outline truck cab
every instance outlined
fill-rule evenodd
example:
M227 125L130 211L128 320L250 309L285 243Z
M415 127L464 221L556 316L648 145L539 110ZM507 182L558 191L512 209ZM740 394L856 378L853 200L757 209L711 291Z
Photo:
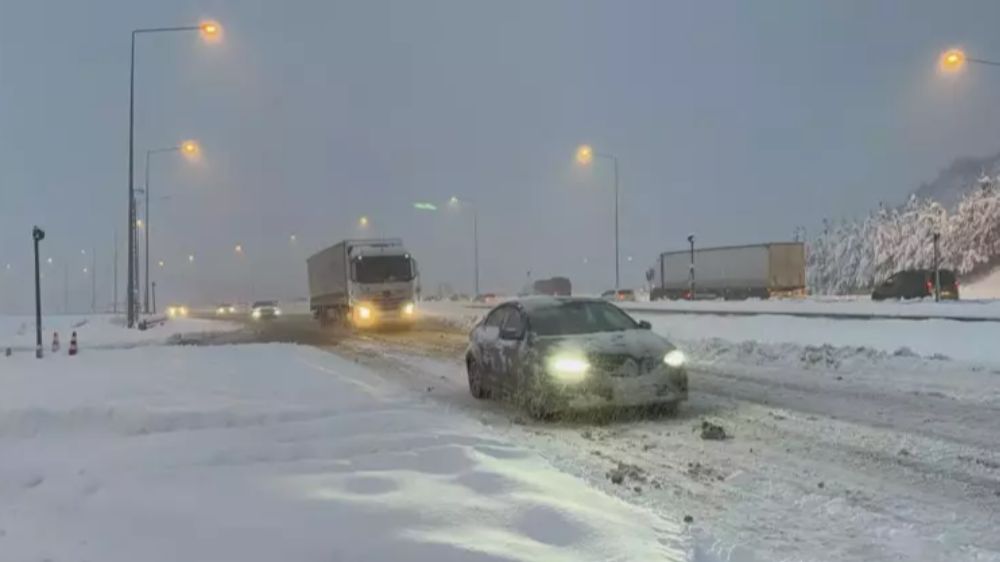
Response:
M355 326L367 326L411 321L415 314L418 275L416 262L403 246L359 245L351 248L349 254L349 273L350 277L349 292L350 320Z

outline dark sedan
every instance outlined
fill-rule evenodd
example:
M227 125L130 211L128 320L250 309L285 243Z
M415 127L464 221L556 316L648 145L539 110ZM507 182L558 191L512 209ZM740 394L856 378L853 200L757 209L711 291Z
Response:
M616 306L600 299L545 297L529 297L508 301L494 308L471 332L466 361L470 391L476 398L505 397L525 406L531 415L541 417L552 413L603 406L658 405L670 410L687 397L687 379L684 354L667 340L652 332L647 322L638 322Z

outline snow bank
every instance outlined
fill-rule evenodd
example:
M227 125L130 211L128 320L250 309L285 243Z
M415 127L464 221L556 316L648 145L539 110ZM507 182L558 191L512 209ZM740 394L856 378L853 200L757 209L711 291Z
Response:
M948 320L845 320L764 315L739 317L732 316L635 314L637 318L648 320L656 331L669 338L688 342L715 339L737 342L753 341L770 344L796 344L800 346L823 346L865 348L892 354L904 348L924 357L944 356L948 358L992 364L1000 364L1000 349L988 343L1000 340L1000 322L963 322Z
M831 315L893 317L947 318L951 317L1000 319L1000 300L977 300L963 288L962 293L967 299L958 301L935 302L931 299L907 301L873 301L868 298L856 297L839 298L817 297L806 299L780 299L733 301L661 301L637 303L623 303L621 307L639 313L643 311L673 311L707 313L734 314Z
M59 333L63 351L68 347L71 332L76 331L78 335L78 342L81 348L128 346L166 342L170 337L181 334L230 331L240 328L237 323L189 318L170 319L163 323L143 331L125 328L123 317L108 315L68 315L64 316L44 316L42 320L43 330L43 342L47 354L51 344L53 331ZM12 347L16 350L35 350L35 320L33 316L0 316L0 348Z
M473 418L443 410L440 403L404 392L358 364L311 348L273 344L213 347L164 347L103 351L39 362L24 354L0 362L0 508L0 550L8 560L174 561L178 560L305 561L313 560L486 561L691 560L695 552L684 525L611 497L555 469L530 450L515 446Z

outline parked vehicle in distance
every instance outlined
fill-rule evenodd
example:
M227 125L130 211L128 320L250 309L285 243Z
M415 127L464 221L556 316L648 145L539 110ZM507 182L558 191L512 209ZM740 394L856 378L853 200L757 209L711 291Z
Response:
M571 296L572 292L572 285L569 279L565 277L558 276L547 279L540 279L535 281L532 285L532 292L536 295L561 296Z
M762 244L695 249L694 254L694 274L695 295L690 294L692 256L690 251L667 252L660 255L654 268L654 286L651 292L651 300L664 299L722 298L726 299L767 298L774 296L805 296L805 245L800 242L778 242Z
M897 272L875 288L872 294L872 300L928 298L934 296L934 292L936 275L934 270L925 269L909 270ZM940 279L940 288L939 295L941 299L954 300L959 300L959 288L957 279L953 271L943 269L939 271Z
M493 293L484 293L476 296L472 301L478 303L493 304L498 301L498 296Z
M554 413L605 406L657 405L668 411L687 398L688 386L684 354L668 341L651 331L649 323L636 321L618 307L601 299L561 297L526 297L505 302L492 309L471 332L466 359L469 390L475 398L508 396L525 407L532 416L541 417Z
M630 289L620 289L616 290L609 290L605 291L601 294L601 298L606 300L622 302L632 302L636 301L636 296L634 290Z
M417 264L403 244L402 239L368 239L364 240L346 240L325 249L308 258L307 265L310 294L310 309L321 324L348 323L357 327L372 327L387 324L410 325L416 316L416 303L418 292L418 273Z
M264 320L273 319L281 315L281 311L277 304L277 302L272 300L267 300L263 301L256 301L251 306L251 317L255 320Z
M223 303L216 306L216 315L230 315L236 313L236 308L233 304Z

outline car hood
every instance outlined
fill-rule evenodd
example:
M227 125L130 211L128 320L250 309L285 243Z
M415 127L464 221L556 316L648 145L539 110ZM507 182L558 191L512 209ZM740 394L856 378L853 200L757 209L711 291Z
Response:
M653 357L662 358L664 354L676 348L669 341L649 330L637 329L633 330L562 336L537 336L535 347L540 351L548 353L561 352L581 352L588 355L601 354L626 355L637 358Z

